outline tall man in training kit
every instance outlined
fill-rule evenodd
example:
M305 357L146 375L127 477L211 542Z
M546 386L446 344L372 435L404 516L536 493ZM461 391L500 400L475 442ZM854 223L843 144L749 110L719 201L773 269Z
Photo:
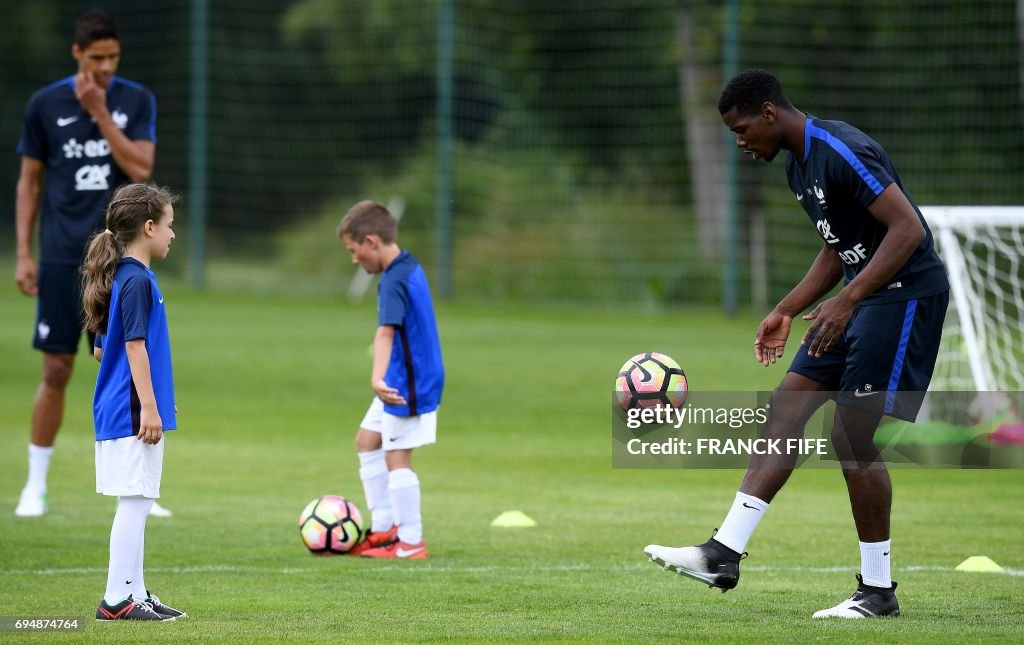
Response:
M35 397L32 418L28 477L15 512L19 516L40 516L46 512L47 474L55 440L63 418L65 394L83 329L79 271L89 236L103 229L105 208L114 189L125 183L145 181L152 172L155 156L155 96L142 85L115 76L120 56L119 36L109 15L94 11L83 14L76 22L71 53L77 64L77 73L40 89L30 100L25 112L23 131L17 150L22 159L16 199L17 262L15 279L23 294L38 297L33 346L43 352L42 378ZM32 253L33 228L38 215L40 222L40 248L38 268ZM168 514L166 510L154 505L153 515ZM89 352L94 337L89 333Z
M808 309L843 280L844 288L802 317L812 322L787 373L773 395L773 405L762 435L768 438L800 437L810 416L831 397L837 400L832 445L841 463L860 543L861 570L855 595L833 607L816 612L814 618L836 617L853 618L896 616L900 613L890 572L890 515L892 491L889 475L872 439L883 414L914 422L935 365L948 298L948 281L925 220L905 189L884 149L866 134L844 122L822 120L793 108L773 73L750 69L733 78L722 91L718 106L724 123L736 134L736 145L755 160L772 161L782 148L790 152L786 165L788 185L823 239L823 247L804 278L761 323L754 342L755 359L767 367L781 358L795 316ZM796 455L754 455L731 508L718 531L703 545L679 548L650 545L644 551L664 567L724 590L737 586L740 560L748 539L795 467Z

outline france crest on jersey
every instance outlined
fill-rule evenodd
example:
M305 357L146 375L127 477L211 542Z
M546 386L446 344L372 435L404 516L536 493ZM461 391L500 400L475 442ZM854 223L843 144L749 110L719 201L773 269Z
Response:
M77 265L81 263L89 236L103 227L104 213L113 190L130 181L115 162L108 142L93 119L74 96L75 77L71 76L39 90L29 101L17 153L42 161L46 171L40 221L40 260L44 262ZM156 104L154 95L141 85L114 75L106 91L108 109L115 124L131 140L155 141Z
M926 237L888 283L862 300L859 304L873 304L904 301L948 291L949 287L944 266L934 247L932 234L919 208L904 188L891 161L881 145L856 128L840 121L821 121L807 114L803 161L789 156L786 167L787 177L791 189L826 244L835 251L843 262L845 283L849 283L870 262L887 231L886 227L871 215L868 208L887 186L894 183L902 190L913 207L926 233Z
M122 258L115 273L110 302L106 334L98 339L98 345L103 349L94 398L94 417L96 441L133 436L139 432L141 406L128 361L125 343L132 340L145 340L157 408L165 431L176 429L175 400L169 336L163 296L158 287L155 274L147 267L133 258Z

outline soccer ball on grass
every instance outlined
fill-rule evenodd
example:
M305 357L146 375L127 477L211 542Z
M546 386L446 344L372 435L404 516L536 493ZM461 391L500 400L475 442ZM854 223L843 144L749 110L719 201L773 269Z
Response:
M318 555L345 554L358 544L363 537L361 514L355 504L341 496L327 495L310 502L301 513L299 520L299 531L304 544L313 553Z

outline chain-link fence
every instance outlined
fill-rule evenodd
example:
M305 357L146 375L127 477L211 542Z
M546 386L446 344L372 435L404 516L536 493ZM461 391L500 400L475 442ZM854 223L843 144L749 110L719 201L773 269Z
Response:
M121 75L146 84L157 94L159 140L155 178L190 197L190 145L206 159L205 275L212 286L342 291L353 273L332 231L348 205L360 199L401 197L406 203L401 239L435 276L437 266L449 266L452 292L459 298L513 298L638 303L718 302L724 258L735 257L741 302L769 303L802 276L820 242L786 188L783 168L740 161L736 187L726 186L724 167L733 154L714 105L722 86L724 34L736 33L739 66L776 70L796 106L823 118L848 120L885 145L911 193L920 204L1024 204L1024 118L1020 14L1015 0L816 3L806 0L761 3L737 0L737 21L716 1L523 0L511 4L486 0L280 0L107 3L122 35ZM12 211L18 160L14 153L25 103L33 91L75 70L69 52L73 20L86 5L54 0L6 6L0 26L0 48L9 64L0 71L0 137L10 151L0 166L0 198ZM170 268L183 273L198 234L194 212L182 206L180 245ZM726 235L723 194L738 196L735 235ZM205 106L207 137L197 141L188 123L197 105ZM194 96L195 56L207 64L206 96ZM436 192L450 166L451 194ZM443 208L450 209L450 231L441 230ZM196 43L196 24L204 24L208 39ZM1 230L13 249L13 222ZM437 52L451 51L448 68Z

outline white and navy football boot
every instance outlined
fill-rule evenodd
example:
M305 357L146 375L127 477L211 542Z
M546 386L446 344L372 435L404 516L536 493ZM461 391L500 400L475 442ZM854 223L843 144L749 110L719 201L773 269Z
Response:
M891 588L884 588L869 586L864 583L861 575L857 573L858 586L857 590L852 597L831 608L818 611L813 614L813 618L827 618L834 617L855 619L877 617L897 617L900 613L899 604L894 593L897 585L894 581Z
M657 545L648 545L644 550L651 561L657 563L666 570L673 570L680 575L694 579L720 589L724 592L737 586L740 574L739 562L746 557L746 553L740 554L711 538L703 544L695 546L676 548Z
M144 602L150 606L155 612L163 616L177 619L177 618L187 618L187 613L181 610L169 606L160 601L158 597L150 593L147 588L147 598Z
M101 600L95 616L97 622L120 621L118 620L175 621L175 617L157 613L149 603L137 601L131 595L116 605L109 605L105 599Z

